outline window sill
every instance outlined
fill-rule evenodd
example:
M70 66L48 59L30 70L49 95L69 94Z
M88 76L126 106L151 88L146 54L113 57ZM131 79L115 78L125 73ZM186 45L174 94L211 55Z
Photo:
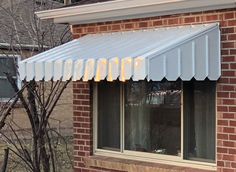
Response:
M0 108L3 104L4 106L9 100L10 99L4 98L5 99L1 98L0 99ZM18 100L13 109L16 108L23 108L23 107L22 103ZM10 105L13 100L12 99L9 103L9 105Z
M95 155L93 156L84 158L85 164L86 167L104 169L121 171L128 172L134 172L139 171L146 172L153 171L157 171L170 172L168 171L175 172L216 172L216 168L215 170L206 170L189 167L184 167L172 165L168 165L159 163L148 162L142 161L132 160L120 158L111 157Z

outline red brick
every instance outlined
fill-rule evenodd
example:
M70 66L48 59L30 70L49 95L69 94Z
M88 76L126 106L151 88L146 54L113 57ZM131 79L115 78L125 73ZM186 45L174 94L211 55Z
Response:
M232 140L236 140L236 135L229 135L229 139ZM235 132L235 134L236 134L236 133Z
M225 56L227 57L223 57L222 62L235 62L235 56Z
M229 50L223 49L225 50L221 49L221 55L230 55L229 52Z
M96 31L95 28L96 27L88 27L87 30L88 33L94 33Z
M226 91L234 91L235 90L235 86L233 85L223 85L223 90ZM233 71L232 70L232 72L233 72Z
M127 23L129 24L125 24L125 29L133 29L134 28L134 24L132 23Z
M231 169L223 168L223 171L221 172L235 172L234 169Z
M236 169L236 162L232 162L231 165L231 167Z
M236 121L230 121L230 126L232 126L236 127Z
M221 34L221 41L226 41L227 39L227 35L225 35Z
M235 145L235 143L231 141L223 141L223 146L228 147L234 147Z
M148 22L140 22L139 24L139 28L149 27L148 26Z
M226 119L234 119L234 113L223 113L223 118Z
M236 98L236 92L231 92L230 94L230 98Z
M228 152L228 148L226 148L218 147L217 149L217 153L227 153Z
M236 20L229 20L228 22L228 26L236 26Z
M228 12L230 13L225 13L224 15L224 19L231 19L235 17L234 12Z
M173 18L175 19L169 19L168 22L169 25L179 24L179 19L177 18Z
M229 112L236 112L236 107L229 107Z
M236 55L236 49L230 49L230 55Z
M229 83L232 84L236 84L236 78L230 78L230 79Z
M229 83L229 78L226 78L222 76L219 80L219 83Z
M236 63L231 63L230 66L231 69L236 69Z
M153 26L158 26L163 24L163 21L161 20L156 20L158 21L153 21Z
M117 31L121 30L121 25L117 24L118 25L112 25L111 27L113 31Z
M235 103L234 99L223 99L223 104L226 105L234 105ZM235 115L230 114L233 116ZM229 117L229 114L228 115ZM226 115L225 114L225 116L226 116Z
M236 34L231 34L229 35L228 36L228 40L236 40Z
M227 112L228 111L228 107L224 106L217 106L217 111L220 112Z
M235 132L235 128L229 127L224 127L223 130L224 133L234 133Z
M230 76L228 77L236 76L235 71L233 70L229 71L222 71L222 75L225 76ZM236 54L236 51L235 52Z
M229 94L230 96L229 92L217 92L217 97L224 98L229 98Z
M228 140L228 134L217 134L217 139Z
M184 23L191 23L195 22L195 19L197 18L193 17L188 17L184 18Z
M222 48L234 48L235 47L235 43L233 42L224 42L226 43L222 43Z
M221 30L222 34L225 34L234 33L234 27L229 27L225 28L221 28L223 29Z
M108 27L106 26L99 26L99 30L102 31L107 31L108 29Z
M224 165L224 161L217 161L217 166L219 166L223 167Z
M230 148L229 150L229 154L233 154L236 155L236 148Z
M235 156L233 155L223 155L223 160L234 161L236 160Z
M206 19L207 21L218 20L218 15L208 15L210 16L206 16Z
M228 126L228 122L229 124L228 120L217 120L217 124L220 125L224 126Z

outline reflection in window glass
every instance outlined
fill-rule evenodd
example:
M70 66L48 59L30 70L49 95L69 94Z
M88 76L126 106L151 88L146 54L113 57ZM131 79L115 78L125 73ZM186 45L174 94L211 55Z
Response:
M7 79L6 74L7 73L13 76L16 82L17 82L16 69L16 63L17 59L9 56L9 57L6 56L2 57L0 56L0 99L10 98L14 96L15 95L15 91L14 90Z
M16 76L16 59L11 57L0 57L0 76L6 76L5 73L8 73L14 76Z
M105 82L99 82L98 85L98 101L97 99L98 107L98 148L103 149L116 151L120 151L120 86L118 82L112 82L112 83L103 81Z
M215 102L216 96L215 98L216 87L215 82L206 81L202 82L194 82L184 82L184 116L185 126L184 130L185 148L186 153L185 154L185 158L193 160L200 161L215 162Z
M0 98L10 98L14 96L15 95L15 91L14 90L7 79L3 78L0 78ZM16 83L16 80L15 81Z
M147 152L159 154L164 154L171 155L180 156L181 150L181 82L152 82L141 81L137 82L129 82L125 84L125 96L124 94L125 102L125 149L129 150Z

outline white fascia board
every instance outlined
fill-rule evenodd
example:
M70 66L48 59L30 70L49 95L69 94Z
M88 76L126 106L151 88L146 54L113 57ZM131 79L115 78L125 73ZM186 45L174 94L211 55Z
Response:
M4 43L0 43L0 48L6 48L13 47L17 48L30 49L38 49L38 45L23 44L14 44ZM44 48L51 48L48 46L44 45Z
M175 14L190 12L194 12L212 10L231 8L236 8L236 0L117 0L115 1L111 1L105 2L86 5L76 6L57 9L44 11L36 12L36 15L41 19L53 19L55 23L83 24L88 23L101 22L119 20L137 18L157 16Z

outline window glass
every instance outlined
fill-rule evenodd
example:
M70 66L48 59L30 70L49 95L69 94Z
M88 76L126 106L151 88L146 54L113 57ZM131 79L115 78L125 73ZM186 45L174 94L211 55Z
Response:
M124 94L125 102L125 149L129 150L147 152L158 154L163 154L179 156L181 155L181 82L152 82L140 81L138 82L128 82L125 86L125 96Z
M109 150L120 151L120 86L119 82L107 82L103 81L105 82L99 82L98 85L98 97L97 101L98 107L98 143L98 148L103 149Z
M193 160L201 161L214 162L215 160L215 125L216 127L215 119L216 121L215 114L216 111L215 106L215 101L216 97L215 94L216 90L216 86L215 82L206 81L202 82L198 82L184 82L184 122L185 120L184 126L185 152L185 158Z
M14 76L16 76L16 70L15 63L15 59L11 57L0 57L0 76L5 76L4 72L5 73L9 73Z
M13 75L14 78L16 78L16 67L15 63L16 59L12 57L0 57L0 98L3 99L7 98L11 98L15 93L12 87L8 81L6 76L5 73L9 73L9 74Z
M0 78L0 98L10 98L14 96L15 92L10 84L7 79L4 79Z

